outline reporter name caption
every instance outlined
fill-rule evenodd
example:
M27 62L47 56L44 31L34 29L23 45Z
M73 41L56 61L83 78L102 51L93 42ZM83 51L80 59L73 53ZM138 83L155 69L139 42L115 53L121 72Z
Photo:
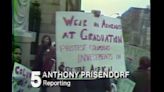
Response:
M52 87L57 86L64 86L69 87L71 86L71 82L66 80L70 79L68 80L75 79L89 79L104 78L127 78L129 74L129 71L124 71L120 72L116 71L103 71L105 72L99 71L88 71L74 72L66 71L62 72L58 71L52 71L44 72L43 71L42 76L40 71L32 71L31 79L31 83L33 87L40 87L41 85L46 86ZM56 81L52 80L50 79L57 79ZM46 80L47 79L49 80Z

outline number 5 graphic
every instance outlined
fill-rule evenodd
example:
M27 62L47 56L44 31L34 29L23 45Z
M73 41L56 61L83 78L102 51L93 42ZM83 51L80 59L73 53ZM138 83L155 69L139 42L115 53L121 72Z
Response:
M41 75L40 71L32 71L31 76L31 85L34 87L39 87L41 84L41 80L40 75Z

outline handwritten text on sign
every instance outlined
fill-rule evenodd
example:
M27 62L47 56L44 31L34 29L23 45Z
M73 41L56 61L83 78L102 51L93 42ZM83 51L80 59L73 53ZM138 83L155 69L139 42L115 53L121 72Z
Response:
M56 33L57 61L57 65L59 68L62 64L63 67L67 67L67 70L71 70L72 71L77 69L77 67L82 69L83 70L87 71L94 67L105 67L107 68L112 67L112 70L123 71L125 71L124 52L123 36L122 35L121 23L119 19L110 18L108 17L102 16L98 18L94 17L93 14L78 12L57 12L56 15Z
M36 88L32 87L31 82L31 73L32 71L28 68L21 64L15 62L14 65L13 71L12 74L12 92L39 92L39 88Z

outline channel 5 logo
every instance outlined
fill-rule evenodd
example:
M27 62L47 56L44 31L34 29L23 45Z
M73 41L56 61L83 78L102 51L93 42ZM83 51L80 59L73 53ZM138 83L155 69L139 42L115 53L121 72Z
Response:
M40 79L41 72L39 71L32 71L31 74L31 85L34 87L40 87L40 86L42 82L41 77Z

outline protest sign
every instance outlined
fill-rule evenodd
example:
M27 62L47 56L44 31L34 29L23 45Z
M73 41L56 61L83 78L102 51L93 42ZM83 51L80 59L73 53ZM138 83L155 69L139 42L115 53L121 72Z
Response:
M116 71L125 71L124 47L124 44L120 19L107 17L106 16L94 17L94 15L90 13L76 12L56 12L56 41L57 65L57 69L61 69L62 66L67 71L88 71L92 70L101 71L111 70Z
M31 70L24 66L20 64L15 62L14 65L14 67L12 75L12 92L39 92L39 88L35 88L31 86Z
M139 60L142 56L146 56L150 57L150 51L144 49L134 46L126 44L125 45L125 53L126 61L125 59L126 63L126 69L131 72L135 71L138 67L139 65Z
M134 88L135 84L135 82L134 82L127 78L128 79L119 79L118 82L117 86L118 90L117 88L118 91L116 92L132 92Z
M146 50L145 49L134 46L130 45L125 45L125 57L127 57L133 60L134 61L138 61L140 57L145 56L151 57L150 56L150 51Z

